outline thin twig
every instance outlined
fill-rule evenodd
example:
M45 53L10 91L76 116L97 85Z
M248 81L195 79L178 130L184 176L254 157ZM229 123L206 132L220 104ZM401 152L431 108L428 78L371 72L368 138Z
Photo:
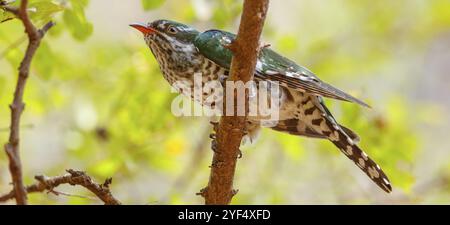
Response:
M57 196L61 195L69 197L74 197L86 199L95 200L98 198L87 196L74 194L58 191L52 190L48 192L51 193Z
M244 133L248 110L248 90L246 90L245 116L222 116L219 124L216 128L216 140L213 141L215 148L208 186L200 191L199 195L204 196L206 204L229 204L232 198L238 191L233 189L233 182L236 166L237 159L240 153L239 147ZM247 82L252 80L255 68L258 51L260 50L259 41L267 12L269 0L245 0L238 33L236 39L227 47L233 52L233 56L230 76L227 80ZM234 101L236 102L237 97L235 93L230 93L234 95ZM236 113L237 104L233 104L235 113Z
M21 115L24 109L23 96L26 82L29 75L30 65L33 57L40 44L41 40L45 34L54 24L53 22L46 23L43 28L38 30L33 24L29 18L27 10L28 0L22 0L19 9L14 8L7 6L2 6L4 9L13 13L22 21L29 41L24 57L20 65L18 78L14 94L13 102L10 106L11 112L10 134L8 143L6 143L4 147L9 160L9 168L11 175L14 188L15 198L17 204L27 204L27 192L25 189L22 178L22 169L19 149L20 121Z
M19 10L18 8L9 6L5 3L4 2L1 6L1 8L8 12L9 12L15 15L15 16L19 16Z
M57 187L62 184L79 185L84 187L94 194L102 201L107 205L119 205L122 203L114 197L109 188L110 183L111 185L112 179L110 178L106 179L103 184L99 184L93 181L92 178L82 171L78 171L71 169L66 170L68 173L61 176L52 177L48 177L43 175L39 175L35 176L37 183L27 186L25 190L28 193L38 192L42 192L46 190L53 192L53 189ZM12 191L0 197L0 202L6 201L15 197L15 193L16 192ZM60 194L62 192L55 192Z

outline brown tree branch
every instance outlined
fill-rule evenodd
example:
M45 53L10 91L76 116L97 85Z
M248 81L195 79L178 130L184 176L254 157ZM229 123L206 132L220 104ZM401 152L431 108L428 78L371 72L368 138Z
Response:
M8 5L12 3L15 1L12 1L0 0L0 7L4 10L13 14L18 17L19 13L19 11L16 7L12 7Z
M8 6L6 5L1 5L2 9L4 9L4 10L13 14L17 16L19 15L19 10L17 8Z
M248 91L246 88L246 105L245 116L222 116L216 130L216 146L213 157L210 176L208 186L202 190L199 194L205 198L205 204L230 204L232 197L238 192L233 189L233 182L237 159L240 153L239 149L243 135L245 135L245 127L248 110ZM235 41L228 46L233 53L233 57L231 65L231 74L228 80L236 82L237 81L247 82L252 80L256 64L257 57L259 49L259 41L268 8L269 0L245 0L238 33ZM237 104L234 104L234 114L237 114ZM237 98L236 93L234 93L234 102Z
M9 168L11 175L14 188L15 198L17 204L27 204L27 193L24 186L22 178L22 169L19 150L20 120L23 109L24 111L23 95L27 79L29 75L30 64L35 53L44 35L54 24L53 22L47 23L43 28L38 30L33 24L29 18L27 10L28 0L22 0L19 9L8 7L2 7L15 14L23 23L29 42L23 59L19 67L19 71L18 78L14 94L13 102L10 106L11 112L10 134L8 143L5 144L4 148L9 160Z
M106 204L111 205L117 205L121 204L111 193L109 189L112 179L108 179L102 184L95 183L85 172L72 170L72 169L67 170L68 174L55 177L48 177L41 175L35 177L38 183L25 187L22 178L22 170L19 151L20 119L22 113L24 109L23 96L26 83L29 73L31 62L34 55L40 44L41 40L45 34L55 23L49 22L42 29L37 29L29 18L27 11L28 0L22 0L19 8L7 6L2 0L0 6L5 10L14 14L22 21L29 41L24 57L20 65L18 79L14 95L13 102L10 106L11 110L11 120L9 142L4 146L9 159L9 166L14 188L11 192L0 197L0 202L15 198L18 204L27 204L27 193L49 191L53 193L62 194L53 190L53 189L62 184L81 185L93 193Z
M32 185L26 187L26 192L29 193L38 192L42 192L46 190L53 192L53 189L57 187L62 184L79 185L84 187L93 193L101 200L107 205L119 205L122 203L114 197L110 191L109 186L113 180L110 178L106 179L103 184L98 184L92 180L92 178L82 171L78 171L70 169L67 170L68 173L60 176L53 177L49 177L42 175L38 175L34 177L38 182ZM0 197L0 202L6 201L15 197L15 193L14 190Z

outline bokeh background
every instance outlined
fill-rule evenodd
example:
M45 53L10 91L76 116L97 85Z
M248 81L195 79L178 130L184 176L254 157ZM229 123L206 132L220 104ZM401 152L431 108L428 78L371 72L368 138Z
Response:
M359 133L362 138L361 146L381 165L390 177L394 187L393 194L386 194L370 181L358 168L327 141L307 139L264 130L256 143L242 147L243 157L238 163L235 187L240 190L233 200L233 204L450 204L450 140L449 136L450 82L450 1L446 0L319 0L285 0L271 2L263 36L264 41L286 56L309 68L324 80L370 103L373 109L365 109L353 104L326 100L338 120ZM180 21L202 30L217 28L236 32L243 1L220 0L31 0L30 11L36 24L43 24L51 19L58 23L45 38L35 57L25 95L26 109L22 117L21 152L26 183L31 184L35 174L60 175L68 168L85 170L99 182L113 176L112 192L125 204L202 204L204 199L194 194L207 185L212 153L208 136L212 129L206 117L174 117L170 111L171 101L176 95L171 93L140 33L127 25L133 22L145 22L162 18ZM26 46L26 39L20 21L13 19L0 23L0 142L6 143L10 116L9 107L17 76L17 69ZM88 197L62 196L43 193L28 195L31 204L100 204L91 194L79 187L63 186L57 190ZM7 157L3 152L0 156L0 193L11 190ZM10 16L0 10L0 19L5 20Z

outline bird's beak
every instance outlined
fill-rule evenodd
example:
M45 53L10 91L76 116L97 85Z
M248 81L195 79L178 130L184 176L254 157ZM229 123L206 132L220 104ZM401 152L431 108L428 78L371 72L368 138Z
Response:
M150 34L156 32L156 30L152 28L147 26L147 25L140 23L134 23L130 24L130 26L140 31L144 34Z

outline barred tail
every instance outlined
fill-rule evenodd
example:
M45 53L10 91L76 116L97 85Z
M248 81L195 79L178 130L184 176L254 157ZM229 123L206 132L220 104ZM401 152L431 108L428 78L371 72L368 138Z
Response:
M362 150L355 143L339 125L329 118L325 119L327 125L330 129L330 131L323 131L324 135L328 136L328 138L335 145L364 172L368 175L367 176L381 188L388 193L392 192L392 188L389 179L379 166Z

